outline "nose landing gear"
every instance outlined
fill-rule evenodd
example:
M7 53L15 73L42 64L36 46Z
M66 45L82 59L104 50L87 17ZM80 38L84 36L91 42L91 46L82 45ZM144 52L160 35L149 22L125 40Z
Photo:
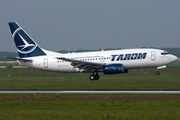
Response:
M163 69L166 68L166 65L162 66L157 67L156 75L160 75L160 73L159 69Z
M156 71L156 75L160 75L160 71Z

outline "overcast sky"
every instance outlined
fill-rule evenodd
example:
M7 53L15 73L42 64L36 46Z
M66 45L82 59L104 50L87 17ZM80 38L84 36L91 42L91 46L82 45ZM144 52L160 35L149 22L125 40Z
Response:
M0 0L0 51L17 51L9 29L8 22L16 21L42 48L53 51L66 50L88 49L111 48L128 48L151 47L180 47L180 0L27 0Z

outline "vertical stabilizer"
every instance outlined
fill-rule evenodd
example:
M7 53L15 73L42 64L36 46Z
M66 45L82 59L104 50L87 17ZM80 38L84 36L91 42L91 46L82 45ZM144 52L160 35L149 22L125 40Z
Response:
M26 33L16 22L9 22L9 25L12 35L13 38L19 54L20 59L21 58L30 57L41 56L46 55L46 54L42 48Z

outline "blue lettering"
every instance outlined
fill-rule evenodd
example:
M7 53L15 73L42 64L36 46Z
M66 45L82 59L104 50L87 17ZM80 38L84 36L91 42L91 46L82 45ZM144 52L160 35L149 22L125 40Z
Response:
M137 58L138 54L139 53L133 53L131 56L131 60L135 60Z
M141 58L145 59L147 55L147 53L143 53L143 57Z
M148 53L142 53L144 54L140 53L139 54L137 58L138 59L145 59L147 54Z
M132 54L125 54L124 60L129 60L131 55Z
M125 54L115 55L111 55L112 57L111 61L115 61L116 60L117 61L122 60L120 61L125 60L130 60L141 59L145 59L147 55L147 53L133 53L131 54L127 54L123 55ZM117 58L115 57L118 56Z
M116 57L117 56L119 55L111 55L112 57L111 61L114 61Z
M116 60L116 61L123 60L123 56L125 55L121 54L120 54Z

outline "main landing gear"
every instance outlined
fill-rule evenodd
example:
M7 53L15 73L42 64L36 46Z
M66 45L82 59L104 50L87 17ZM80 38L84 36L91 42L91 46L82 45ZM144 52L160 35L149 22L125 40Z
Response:
M99 78L98 72L97 71L95 76L93 71L93 75L90 75L89 79L90 77L90 80L94 81L92 80L98 80Z

